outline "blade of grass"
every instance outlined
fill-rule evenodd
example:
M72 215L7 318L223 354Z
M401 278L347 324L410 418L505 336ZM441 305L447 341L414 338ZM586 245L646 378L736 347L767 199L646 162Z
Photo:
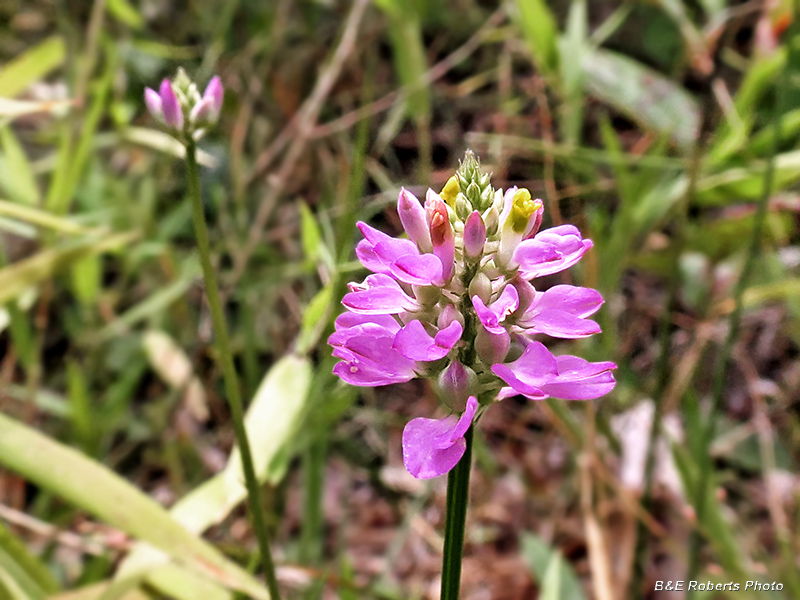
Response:
M54 36L46 39L9 62L0 71L0 88L4 97L13 98L23 91L32 83L39 80L62 63L65 57L65 45L63 39L59 36Z
M94 515L134 537L148 542L196 571L206 574L224 585L247 592L256 598L269 600L262 585L236 565L228 560L209 544L193 535L150 498L108 469L70 448L60 444L35 430L0 413L0 464Z

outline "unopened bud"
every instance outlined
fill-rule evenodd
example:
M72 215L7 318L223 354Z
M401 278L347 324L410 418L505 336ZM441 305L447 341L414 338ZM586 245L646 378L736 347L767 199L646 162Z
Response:
M474 276L469 285L468 290L469 297L478 296L485 304L489 303L492 293L492 288L491 281L485 273L479 272Z
M497 233L499 224L500 211L493 206L483 213L483 219L487 232L487 236L492 237Z
M184 119L182 110L172 86L168 79L164 79L161 84L159 91L164 122L167 126L177 130L183 130Z
M427 220L426 212L422 205L414 195L402 188L398 198L398 212L402 225L411 240L416 243L419 248L422 252L432 252L432 246L430 233Z
M437 320L437 326L440 330L444 329L450 325L455 321L458 321L463 327L465 323L464 318L460 311L452 304L446 304L440 313Z
M458 194L455 204L455 211L456 215L459 220L464 221L468 217L472 210L472 206L471 205L463 194Z
M491 365L503 362L507 355L510 347L510 337L508 333L504 332L500 334L493 334L489 332L480 324L478 328L475 341L475 348L478 355L485 364Z
M469 216L465 224L463 236L464 250L467 257L475 259L482 256L486 239L486 228L478 211L474 211Z
M439 258L442 265L442 275L446 282L452 277L454 268L455 246L455 240L446 204L439 195L429 189L425 205L432 244L434 254Z
M470 368L465 366L457 360L454 360L441 372L437 380L437 391L440 398L446 405L456 411L461 412L465 409L468 397L472 394L477 384L477 374Z

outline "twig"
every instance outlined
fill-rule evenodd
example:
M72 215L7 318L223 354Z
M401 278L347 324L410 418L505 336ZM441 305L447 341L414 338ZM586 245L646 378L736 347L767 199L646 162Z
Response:
M67 531L63 531L56 527L10 507L0 503L0 517L9 523L27 530L48 540L55 540L61 545L78 550L83 553L101 557L107 553L107 549L97 541L87 540L77 534ZM117 545L115 549L121 549Z
M587 440L580 457L581 487L581 504L589 554L589 561L594 590L598 600L614 600L615 598L608 548L602 528L593 509L593 492L592 469L595 462L595 408L593 403L589 402L586 407L588 428L587 435Z

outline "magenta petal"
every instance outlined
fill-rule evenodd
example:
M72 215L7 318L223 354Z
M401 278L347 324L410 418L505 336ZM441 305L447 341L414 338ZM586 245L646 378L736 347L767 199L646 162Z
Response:
M216 119L218 115L214 112L212 100L208 98L203 98L194 106L190 112L190 120L194 123L213 123Z
M487 330L498 335L506 330L503 327L499 325L499 320L492 310L485 305L479 296L475 295L472 299L473 306L480 321Z
M544 270L548 268L553 268L561 262L562 256L553 246L534 237L519 243L512 256L512 262L519 265L519 270L523 279L531 279L536 276L537 270Z
M335 322L335 326L336 330L349 328L368 323L379 325L388 331L395 334L402 328L395 318L389 315L366 315L354 313L348 311L339 315Z
M424 252L431 252L432 248L432 244L427 221L426 211L418 199L410 192L402 187L398 199L398 214L404 229L412 241L416 243L420 250Z
M602 305L604 301L600 293L593 289L567 285L557 285L543 292L536 302L536 308L540 310L553 308L567 312L578 317L586 317L595 313Z
M391 263L384 260L377 255L372 244L367 240L360 240L356 246L356 256L363 266L374 273L386 274L390 274L390 267Z
M333 355L344 360L334 368L334 373L350 384L364 386L376 386L407 381L416 377L415 362L406 358L392 348L395 333L376 323L366 322L349 328L340 329L330 336L328 341L333 347Z
M429 354L435 347L435 342L433 337L428 334L423 325L419 320L413 320L407 324L397 333L393 343L393 348L407 358L420 361L435 360L435 358L429 358Z
M446 356L452 347L460 338L462 328L459 322L454 322L447 328L437 333L436 338L429 335L420 321L414 320L409 323L398 332L394 340L393 348L405 357L415 361L431 361L438 360Z
M505 329L501 324L507 316L513 313L519 307L519 296L516 288L512 285L507 285L498 299L487 306L482 301L477 295L472 298L474 308L479 319L488 332L498 335L503 333Z
M416 300L407 295L396 281L384 274L375 274L367 277L364 283L353 291L345 295L342 301L343 305L353 312L363 314L397 314L407 311L417 310L419 306Z
M427 479L439 476L451 470L462 457L466 449L465 434L471 423L478 406L475 396L469 398L466 410L458 420L454 415L439 420L422 418L413 419L404 428L402 442L404 463L408 471L416 478Z
M218 116L222 106L224 98L224 91L219 76L214 76L208 84L204 92L203 97L204 100L209 100L215 117Z
M492 309L502 321L507 316L513 313L519 307L519 295L515 286L511 285L506 285L506 286L498 299L490 305Z
M530 279L556 273L564 270L575 264L592 245L591 240L583 240L579 230L571 225L562 225L539 232L534 238L521 242L515 251L512 260L519 265L519 272L524 279ZM541 251L542 245L547 245L560 254L560 259L542 261Z
M161 96L154 90L148 87L149 88L145 88L144 97L146 106L151 115L160 122L164 120L162 108Z
M442 268L441 263L435 255L431 254L427 254L417 255L407 254L396 259L390 266L390 271L398 280L412 285L425 286L441 286L445 283L442 277Z
M529 327L528 333L542 333L556 338L573 339L588 337L601 331L600 327L595 321L581 318L560 310L551 309L542 311L524 323Z
M173 90L170 81L165 78L161 83L159 91L165 124L176 129L182 129L184 122L182 109Z
M435 340L438 347L445 348L449 351L461 338L463 331L463 327L459 321L453 321L445 328L436 333Z
M458 422L451 433L450 439L452 443L459 438L463 438L471 424L478 407L478 403L475 396L470 396L467 401L466 407Z
M567 400L586 400L598 398L610 392L616 384L612 372L617 366L612 362L605 362L591 363L575 356L561 356L557 359L558 369L558 376L543 386L542 390L551 396Z
M364 365L348 361L338 362L334 367L333 373L339 377L348 384L363 387L375 387L406 382L416 377L416 374L412 372L401 372L399 373L387 372L372 365Z
M543 397L547 395L543 387L558 376L558 368L556 358L539 342L531 342L525 349L521 357L510 363L492 365L492 372L520 393L535 397Z

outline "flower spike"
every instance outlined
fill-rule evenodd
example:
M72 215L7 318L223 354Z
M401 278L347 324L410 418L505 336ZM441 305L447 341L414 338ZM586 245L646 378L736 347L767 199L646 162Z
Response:
M395 238L362 222L357 224L364 238L356 245L356 256L371 273L362 283L353 283L342 301L347 311L336 320L336 332L328 339L340 361L333 372L352 385L380 386L422 377L430 379L442 403L456 413L442 419L413 418L403 432L403 463L414 477L429 478L444 474L457 464L467 448L464 436L476 416L479 406L517 394L535 400L553 397L569 400L592 400L612 391L614 362L590 362L572 355L556 356L538 339L543 336L565 339L589 337L601 331L592 317L604 303L596 290L568 285L542 286L536 279L562 271L576 263L592 246L572 224L542 230L543 204L525 189L494 190L475 155L468 151L456 174L449 178L440 194L428 189L424 206L407 189L401 189L396 209L408 238ZM148 105L157 116L161 99L147 93ZM202 98L215 97L211 83Z

